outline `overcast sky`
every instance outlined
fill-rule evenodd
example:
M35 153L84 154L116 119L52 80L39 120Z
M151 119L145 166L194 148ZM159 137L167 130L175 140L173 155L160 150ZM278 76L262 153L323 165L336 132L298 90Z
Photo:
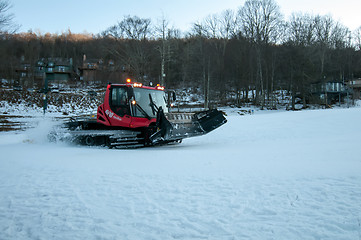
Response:
M29 30L54 33L61 33L69 29L75 33L81 33L85 32L97 34L120 21L125 15L137 16L143 18L151 18L154 23L164 15L171 25L183 31L190 30L192 23L203 19L210 14L219 13L227 9L231 9L236 10L244 4L245 0L183 0L179 1L169 0L66 0L59 1L47 0L9 0L13 7L9 10L14 13L15 17L14 21L21 26L18 32L26 32ZM293 12L298 12L318 14L331 14L333 18L353 30L361 26L361 0L296 0L277 0L282 12L286 18Z

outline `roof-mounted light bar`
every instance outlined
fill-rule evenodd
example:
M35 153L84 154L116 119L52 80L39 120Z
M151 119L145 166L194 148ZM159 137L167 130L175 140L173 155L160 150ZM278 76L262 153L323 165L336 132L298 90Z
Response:
M144 85L141 83L133 83L133 87L140 87L140 88Z
M165 87L164 86L160 86L160 84L156 84L158 85L155 87L157 90L165 90Z
M136 88L142 88L143 86L143 84L141 83L135 82L131 82L133 81L129 78L126 79L126 83L129 87L129 85ZM164 91L165 89L165 87L160 85L161 84L157 84L156 88L155 86L154 89Z

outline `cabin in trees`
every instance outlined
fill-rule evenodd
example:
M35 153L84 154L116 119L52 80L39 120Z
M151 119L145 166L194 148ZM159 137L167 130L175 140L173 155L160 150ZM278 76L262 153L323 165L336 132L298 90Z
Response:
M16 76L16 80L14 81L13 86L15 90L21 90L23 86L27 88L32 87L32 86L34 82L33 75L33 70L30 63L22 63L20 66L15 69Z
M124 83L127 78L132 78L131 72L126 66L117 66L113 60L93 59L88 58L84 54L82 61L76 67L73 63L73 58L42 58L32 63L25 63L23 57L20 66L16 68L16 81L14 81L14 87L21 89L27 89L31 88L36 89L42 89L46 78L50 87L61 87L61 85L69 85L73 84L88 85L100 85L105 86L108 82L117 83Z
M321 82L315 83L311 85L311 92L312 98L315 103L325 104L327 105L344 102L346 95L347 97L350 93L350 92L346 85L341 82L333 82L329 81L331 82Z
M124 75L124 71L116 69L115 65L113 60L108 60L106 61L102 59L88 59L85 54L83 57L82 65L78 68L80 76L80 81L86 85L92 85L96 84L100 85L104 85L110 82L115 83L120 82L122 78L126 79Z
M44 73L47 79L49 84L54 86L62 84L66 84L70 82L71 80L75 80L76 76L76 74L74 70L72 58L68 59L60 58L53 58L51 59L44 60L39 60L36 66L37 73L35 74L38 76L44 75Z
M88 59L87 60L86 55L84 55L82 65L79 67L78 67L80 74L80 81L82 81L88 85L97 83L97 79L99 79L100 78L96 76L99 75L103 68L103 61L98 59Z
M61 84L66 84L70 81L76 79L76 74L74 70L72 59L54 58L43 58L38 60L35 64L23 63L14 71L17 73L17 79L14 84L14 87L35 88L39 89L43 86L45 78L46 80L47 78L49 85L58 86Z
M357 79L355 79L350 81L347 83L348 87L352 90L354 100L355 99L360 99L361 95L361 78Z

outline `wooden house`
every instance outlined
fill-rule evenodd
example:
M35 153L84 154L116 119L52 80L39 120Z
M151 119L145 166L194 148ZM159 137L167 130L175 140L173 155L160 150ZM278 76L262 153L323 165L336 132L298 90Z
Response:
M348 87L352 90L353 98L354 99L360 99L361 95L361 78L357 79L355 79L350 81L347 83Z
M329 81L331 82L321 82L315 83L311 85L311 90L312 98L315 103L325 104L327 105L331 104L344 102L345 97L349 95L349 90L345 84L341 82L333 82Z

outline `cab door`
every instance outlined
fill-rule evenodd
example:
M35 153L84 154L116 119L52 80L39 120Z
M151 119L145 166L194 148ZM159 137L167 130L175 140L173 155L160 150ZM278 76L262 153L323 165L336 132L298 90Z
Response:
M126 127L130 127L131 120L131 116L129 102L129 96L128 92L127 87L113 87L110 89L109 104L110 110L106 111L106 113L112 126Z

